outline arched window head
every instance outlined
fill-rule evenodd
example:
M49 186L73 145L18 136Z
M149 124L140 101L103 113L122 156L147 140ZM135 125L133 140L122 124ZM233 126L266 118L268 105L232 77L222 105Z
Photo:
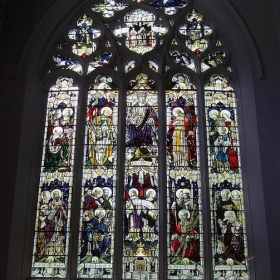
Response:
M58 77L48 94L36 220L31 276L37 278L133 279L249 279L248 266L248 254L240 158L238 119L236 104L236 90L231 83L232 78L229 50L220 41L215 27L204 19L202 14L193 7L192 1L179 1L121 2L110 1L98 2L89 1L70 28L63 33L57 48L51 55L50 77Z

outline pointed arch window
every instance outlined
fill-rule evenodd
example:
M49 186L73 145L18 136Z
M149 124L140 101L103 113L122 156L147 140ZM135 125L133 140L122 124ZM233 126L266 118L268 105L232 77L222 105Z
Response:
M229 50L218 39L216 28L195 9L191 1L118 2L106 1L102 2L88 1L85 12L76 17L76 25L66 31L51 57L52 63L49 72L54 85L48 90L44 140L38 196L31 278L144 279L249 279L247 243L240 158L238 120L234 76L231 72Z

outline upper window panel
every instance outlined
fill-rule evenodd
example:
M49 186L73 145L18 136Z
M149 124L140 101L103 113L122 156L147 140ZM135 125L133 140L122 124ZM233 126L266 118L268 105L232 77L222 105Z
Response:
M125 46L132 51L142 54L152 50L157 45L158 37L167 33L168 29L163 24L159 23L155 23L156 17L153 13L141 9L137 9L131 11L125 15L124 20L124 24L117 26L114 31L114 35L118 37L125 37Z
M186 19L186 23L185 23L179 27L179 33L185 36L185 42L186 46L196 54L196 56L199 56L201 52L202 52L207 48L208 44L208 42L205 37L213 33L213 31L210 26L209 26L204 23L202 23L202 15L195 10L191 10L193 11L187 15Z
M179 9L181 9L187 6L187 1L183 0L166 0L168 1L157 0L151 1L147 4L143 3L143 0L132 0L135 2L141 2L142 5L148 5L153 7L156 9L163 9L164 13L167 15L173 15L177 13ZM109 18L114 16L117 11L120 11L124 9L129 6L129 5L123 2L117 2L113 0L111 1L105 0L102 2L98 2L100 3L93 4L92 9L94 11L102 14L104 18Z
M121 2L115 2L114 0L108 1L110 0L104 0L103 2L99 2L92 5L92 11L96 12L101 13L104 18L109 18L115 15L115 12L120 11L128 7L128 4Z
M78 21L77 24L77 28L72 30L68 33L69 38L73 40L75 40L75 43L72 47L72 49L73 53L79 56L85 57L93 53L96 48L96 45L93 40L101 36L101 31L98 29L92 27L92 19L90 19L87 15L83 15Z
M185 7L187 5L187 1L179 0L169 0L165 1L159 0L154 0L156 1L152 1L149 5L150 5L157 9L163 9L165 13L165 14L169 15L173 15L177 13L178 9Z
M83 74L82 65L77 61L73 61L70 57L61 55L59 54L55 54L53 57L54 61L56 62L56 66L59 67L61 67L63 69L68 69L73 71L76 72L81 75Z

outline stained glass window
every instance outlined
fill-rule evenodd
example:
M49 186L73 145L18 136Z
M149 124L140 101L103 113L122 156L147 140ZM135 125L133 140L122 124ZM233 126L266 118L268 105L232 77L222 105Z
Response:
M57 42L58 48L51 54L50 79L59 74L48 92L45 128L38 197L31 276L35 278L138 279L205 279L211 274L211 279L249 279L247 236L244 207L244 185L242 178L237 101L238 91L231 82L232 75L229 46L218 40L218 32L189 1L106 1L100 2L89 1ZM204 223L210 217L209 228Z
M240 155L238 125L238 121L236 107L236 98L235 91L225 78L221 75L216 74L210 78L210 83L206 84L205 89L205 97L207 97L205 106L207 129L208 162L209 174L209 195L211 199L211 218L212 248L215 277L224 277L228 278L233 276L248 279L246 257L248 253L247 245L246 228L244 213L243 190L241 175Z
M154 81L149 79L143 72L130 82L131 86L127 93L126 102L127 117L126 121L125 166L125 183L124 198L125 202L124 211L124 240L123 257L124 279L131 279L139 277L145 279L145 277L158 279L158 261L159 256L158 237L159 230L158 187L158 110L157 90L154 86ZM143 271L138 272L141 266Z
M130 50L137 53L143 54L147 52L152 50L158 43L158 37L167 33L167 28L163 24L155 23L157 19L155 14L141 9L136 9L124 15L124 24L116 27L114 31L114 36L125 38L125 46Z
M203 248L202 216L201 193L199 151L198 139L197 96L196 88L189 81L188 77L184 74L177 74L172 77L172 82L166 92L167 144L167 208L169 213L167 222L168 226L168 275L174 279L188 278L196 276L196 279L203 279L204 269L202 264Z
M81 204L81 213L79 243L79 260L78 273L79 277L92 277L98 274L112 276L112 270L114 247L115 213L116 179L116 169L117 155L116 151L118 98L118 91L112 83L112 78L107 76L101 75L96 78L95 82L90 88L88 92L84 157L82 197ZM99 260L102 255L102 263L98 265Z
M47 110L45 123L44 144L40 179L34 242L32 266L32 276L37 277L67 277L67 270L69 250L71 205L73 186L73 178L75 146L77 105L79 90L73 83L72 79L60 77L50 89L48 95Z
M96 48L96 44L93 40L101 36L101 32L99 29L93 28L92 27L92 19L90 19L86 14L79 18L77 22L77 29L72 29L74 30L69 31L68 35L70 39L75 41L75 43L72 47L72 50L74 54L85 57L88 55L92 54L95 50Z

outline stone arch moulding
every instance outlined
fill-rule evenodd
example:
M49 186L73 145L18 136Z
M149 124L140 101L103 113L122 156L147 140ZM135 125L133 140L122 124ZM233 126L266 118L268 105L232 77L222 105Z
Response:
M45 59L50 52L61 31L60 27L71 18L75 18L76 12L81 11L83 5L88 1L64 0L55 3L38 24L26 45L20 64L15 87L24 94L24 102L18 163L10 241L10 245L7 280L15 279L24 280L30 278L29 265L31 261L31 249L25 244L30 244L30 238L33 239L34 217L33 210L37 197L36 181L38 181L38 168L34 163L40 161L41 154L37 152L39 144L42 140L38 123L42 120L43 105L38 96L45 88L42 83L42 72ZM206 19L215 25L221 39L231 51L233 65L238 81L239 87L237 91L241 127L240 127L242 158L244 185L248 186L245 195L247 213L247 226L250 230L249 244L251 263L251 278L256 280L271 279L270 273L265 214L263 196L263 189L258 141L251 143L249 139L258 139L254 98L254 80L263 74L261 64L255 47L244 24L234 9L227 1L217 0L194 0L194 6L203 13ZM71 279L76 277L70 274ZM33 116L38 116L37 121ZM204 77L206 81L208 77Z

